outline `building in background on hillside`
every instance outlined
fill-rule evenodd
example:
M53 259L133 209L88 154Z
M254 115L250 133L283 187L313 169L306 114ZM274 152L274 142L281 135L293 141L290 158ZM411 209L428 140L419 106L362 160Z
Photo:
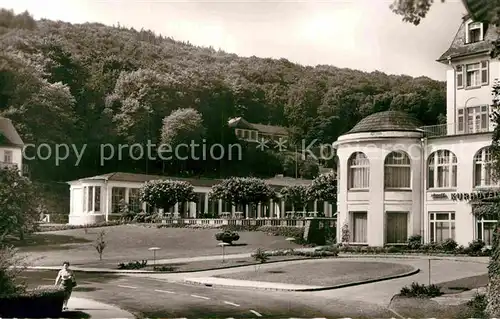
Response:
M0 117L0 169L5 168L17 168L21 172L23 172L23 150L24 144L22 140L10 119Z
M285 142L288 137L288 132L286 128L279 126L268 125L252 123L247 122L246 120L240 117L238 117L229 120L228 124L230 128L234 128L235 134L239 139L244 140L251 142L258 142L263 140L268 141L273 141L278 142L282 141Z
M491 245L496 220L492 217L476 218L473 213L474 208L469 202L470 198L496 196L499 184L492 177L490 146L494 127L490 119L492 99L492 85L500 76L500 60L489 58L493 47L491 42L498 38L497 28L473 21L465 17L450 47L437 61L447 65L447 124L423 127L407 113L388 111L373 114L360 121L353 129L339 138L335 145L339 162L338 173L338 227L348 223L351 244L378 246L406 243L409 236L421 235L425 243L433 242L440 243L450 238L464 246L475 239L480 239ZM341 240L342 233L337 230L338 240Z
M146 205L139 200L139 190L146 181L161 179L181 180L186 181L193 185L198 199L194 202L177 204L168 212L164 213L166 217L179 218L242 218L242 212L249 211L249 218L288 218L292 209L292 204L281 200L277 202L261 203L253 213L246 208L234 206L221 200L210 200L208 195L212 186L220 182L220 180L212 179L184 178L124 173L119 172L84 178L69 182L70 188L70 205L69 224L74 225L92 224L115 219L120 217L119 213L120 203L125 202L129 204L131 210L137 212L147 209ZM277 189L287 186L296 185L308 185L313 181L302 179L295 179L278 176L274 178L266 179L265 182ZM309 202L307 212L312 216L320 214L330 217L334 214L334 209L331 204L320 201Z

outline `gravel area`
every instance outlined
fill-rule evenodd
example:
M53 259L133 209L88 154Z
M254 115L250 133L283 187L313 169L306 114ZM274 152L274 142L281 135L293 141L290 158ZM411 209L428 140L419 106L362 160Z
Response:
M215 276L222 278L256 281L275 282L290 284L318 286L332 286L354 282L373 279L402 274L413 270L414 268L408 265L380 262L364 262L342 261L331 259L326 260L319 260L316 262L309 262L292 265L280 266L254 271L238 272Z
M65 249L38 251L33 247L26 247L20 250L30 256L33 265L59 265L63 260L68 260L74 265L103 264L116 265L121 262L127 262L144 259L153 259L153 253L147 249L153 247L161 247L156 253L156 259L165 259L217 255L221 254L221 248L213 235L219 230L210 229L164 228L150 228L134 225L122 225L99 228L90 228L86 234L84 229L67 230L44 233L50 236L59 235L69 236L89 241L85 243L80 243L75 239L68 242L72 244L64 246ZM240 238L234 245L225 247L225 254L233 254L254 252L259 248L267 250L298 248L299 245L286 241L285 237L267 235L262 232L239 232ZM100 261L93 243L102 230L106 231L105 240L107 244L103 254L103 260Z

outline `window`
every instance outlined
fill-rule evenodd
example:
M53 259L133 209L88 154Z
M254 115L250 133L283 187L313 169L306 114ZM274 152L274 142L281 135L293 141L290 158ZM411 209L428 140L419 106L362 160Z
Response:
M119 213L121 201L125 201L126 197L125 199L126 188L122 187L113 187L112 190L112 213Z
M480 77L481 63L472 63L474 64L470 64L466 65L466 87L468 88L472 88L481 86Z
M451 239L455 240L455 212L429 212L429 222L430 242L439 243L443 242L447 239Z
M463 78L463 67L462 65L458 65L457 67L456 65L456 76L457 88L459 88L459 89L464 87Z
M474 158L474 187L484 187L495 186L496 182L493 179L493 160L490 148L486 147L479 150L476 154Z
M367 243L367 212L351 212L352 222L352 227L351 231L352 235L351 240L354 243Z
M365 189L369 187L369 161L365 154L360 152L355 152L357 153L352 154L348 161L349 173L349 189Z
M5 150L4 153L4 163L12 163L13 159L13 155L12 151L8 150Z
M255 131L250 131L250 139L253 140L257 140L257 132Z
M487 246L491 246L493 242L493 237L494 231L496 227L497 221L495 217L496 216L483 216L485 217L478 218L476 221L476 239L482 240Z
M386 229L386 244L406 244L408 237L408 213L404 212L387 212Z
M479 22L472 22L467 25L468 29L466 43L473 43L478 42L483 40L483 24Z
M409 156L406 153L398 151L399 152L392 152L388 154L385 160L384 169L384 184L386 189L409 189L411 186L411 168Z
M453 188L457 187L457 159L455 155L451 151L447 150L438 150L430 155L428 161L428 188Z
M84 207L84 211L91 212L99 212L102 210L100 209L101 203L101 187L99 186L87 186L89 187L84 187L84 201L83 199Z
M129 190L129 207L130 211L135 212L140 212L142 209L142 204L140 200L140 189L136 188L132 188L130 189Z
M464 70L465 72L465 84L466 88L476 88L485 85L489 84L489 60L484 60L479 62L465 65L456 65L456 85L458 90L464 88Z
M484 85L488 85L489 83L489 61L481 61L481 84Z
M483 105L481 106L476 106L458 110L458 124L457 131L460 133L465 133L470 134L489 131L489 105Z

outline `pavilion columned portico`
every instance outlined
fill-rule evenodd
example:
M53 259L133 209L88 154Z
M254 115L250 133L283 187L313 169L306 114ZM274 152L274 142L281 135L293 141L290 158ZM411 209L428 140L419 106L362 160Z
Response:
M148 209L145 203L141 203L139 199L139 191L144 182L155 179L165 179L169 177L124 173L111 173L70 182L70 207L69 224L75 225L90 224L111 220L119 215L120 203L124 202L128 203L131 210L139 211ZM195 202L178 203L168 211L162 213L167 218L226 218L231 219L246 218L291 218L293 206L281 199L277 201L271 200L269 202L245 207L232 205L221 200L212 200L208 197L212 186L220 181L216 180L169 178L171 179L188 181L193 185L196 196ZM308 204L306 210L311 217L319 213L329 217L334 215L331 203L314 201ZM289 185L307 185L312 181L283 178L275 178L266 181L270 186L281 187Z

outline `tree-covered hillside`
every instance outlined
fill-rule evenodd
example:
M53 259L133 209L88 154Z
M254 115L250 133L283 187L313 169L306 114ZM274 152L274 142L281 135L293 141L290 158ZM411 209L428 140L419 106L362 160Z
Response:
M425 77L394 76L378 72L370 73L324 65L313 67L300 66L283 59L245 58L208 48L202 48L157 35L150 31L113 27L92 23L79 25L46 20L34 21L27 12L17 16L3 9L0 13L0 114L12 119L26 143L63 143L88 144L84 157L75 170L75 160L67 160L58 167L51 161L29 161L33 176L39 179L64 180L113 171L129 171L172 174L211 175L273 175L282 172L282 158L246 146L243 161L188 161L184 163L124 159L108 161L101 167L99 159L99 144L144 143L148 140L160 142L163 119L179 108L192 108L201 113L207 143L233 143L237 140L226 124L230 117L241 116L250 122L290 127L294 139L330 143L364 117L372 113L389 109L409 111L427 125L436 124L445 112L445 84Z

